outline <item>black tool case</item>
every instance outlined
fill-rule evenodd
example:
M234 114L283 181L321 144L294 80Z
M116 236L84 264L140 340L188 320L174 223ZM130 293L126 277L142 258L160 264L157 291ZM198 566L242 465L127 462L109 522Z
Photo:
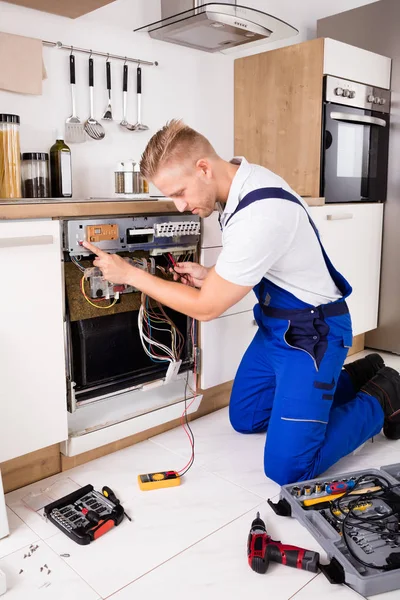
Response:
M322 499L329 495L325 490L327 484L353 481L365 475L366 488L375 477L384 477L391 485L400 484L400 463L369 470L354 471L329 478L320 478L282 486L278 503L269 502L274 511L281 516L292 516L302 523L325 551L330 561L329 565L320 565L321 570L331 583L345 583L365 597L400 589L400 531L399 527L400 513L390 517L390 527L395 531L375 535L360 526L346 534L346 539L352 550L366 564L386 565L389 558L390 565L387 570L372 568L355 559L345 543L341 529L330 510L330 502L304 507L304 500ZM385 502L379 499L379 495L372 494L364 497L355 510L378 518L393 510L393 503L389 509ZM391 490L396 511L400 509L400 486ZM383 540L368 541L380 536ZM345 500L353 498L349 495L341 504L346 504Z
M44 507L44 513L47 518L72 540L81 545L87 545L120 524L124 517L124 510L121 504L117 505L112 502L101 493L95 490L92 485L88 485ZM94 524L87 520L79 507L89 510L95 511L101 518L99 524Z

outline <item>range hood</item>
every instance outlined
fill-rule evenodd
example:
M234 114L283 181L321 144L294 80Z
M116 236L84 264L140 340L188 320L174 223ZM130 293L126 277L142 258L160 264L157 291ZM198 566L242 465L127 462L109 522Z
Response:
M258 10L238 5L235 0L215 2L206 2L202 0L161 0L162 20L134 30L148 32L152 38L209 52L215 52L237 47L250 42L266 39L271 42L284 39L298 34L298 30L281 20Z

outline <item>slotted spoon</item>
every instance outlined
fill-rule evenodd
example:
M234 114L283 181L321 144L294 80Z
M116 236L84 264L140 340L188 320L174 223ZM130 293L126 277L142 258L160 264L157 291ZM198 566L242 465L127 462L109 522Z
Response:
M128 65L124 64L123 71L123 116L120 125L130 131L135 131L135 126L131 124L127 121L127 103L128 81Z
M90 115L84 124L84 128L86 132L92 139L99 140L103 139L105 136L105 132L103 127L94 117L94 68L93 59L89 57L89 82L90 104Z

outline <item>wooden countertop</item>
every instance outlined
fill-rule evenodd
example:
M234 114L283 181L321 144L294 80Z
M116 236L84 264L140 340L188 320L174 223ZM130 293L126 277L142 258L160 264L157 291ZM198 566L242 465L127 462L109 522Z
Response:
M52 201L33 203L22 199L10 202L0 203L0 220L37 219L51 218L55 219L79 217L107 216L122 215L143 215L165 213L178 213L178 212L172 200L140 200L136 201L118 200L113 199L93 201L94 200L70 201Z
M9 201L0 199L0 220L39 219L51 218L56 219L80 217L110 216L121 215L144 215L172 213L178 213L173 201L164 199L158 200L122 200L118 199L102 200L81 200L53 201L49 200L36 202L24 199ZM319 206L324 204L324 198L304 198L309 206Z

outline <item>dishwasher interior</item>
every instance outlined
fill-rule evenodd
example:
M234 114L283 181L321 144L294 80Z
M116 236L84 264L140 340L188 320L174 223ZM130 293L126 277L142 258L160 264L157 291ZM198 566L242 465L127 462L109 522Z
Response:
M117 253L137 268L143 269L161 278L172 280L171 268L175 262L196 261L200 236L200 218L192 215L158 215L147 216L71 219L63 223L63 237L65 292L65 333L67 364L68 408L72 414L79 408L103 400L108 400L133 390L147 389L152 385L172 384L178 380L190 376L199 364L197 342L197 324L193 319L161 305L130 286L116 285L103 280L101 272L92 265L94 257L81 245L86 239L109 253Z

